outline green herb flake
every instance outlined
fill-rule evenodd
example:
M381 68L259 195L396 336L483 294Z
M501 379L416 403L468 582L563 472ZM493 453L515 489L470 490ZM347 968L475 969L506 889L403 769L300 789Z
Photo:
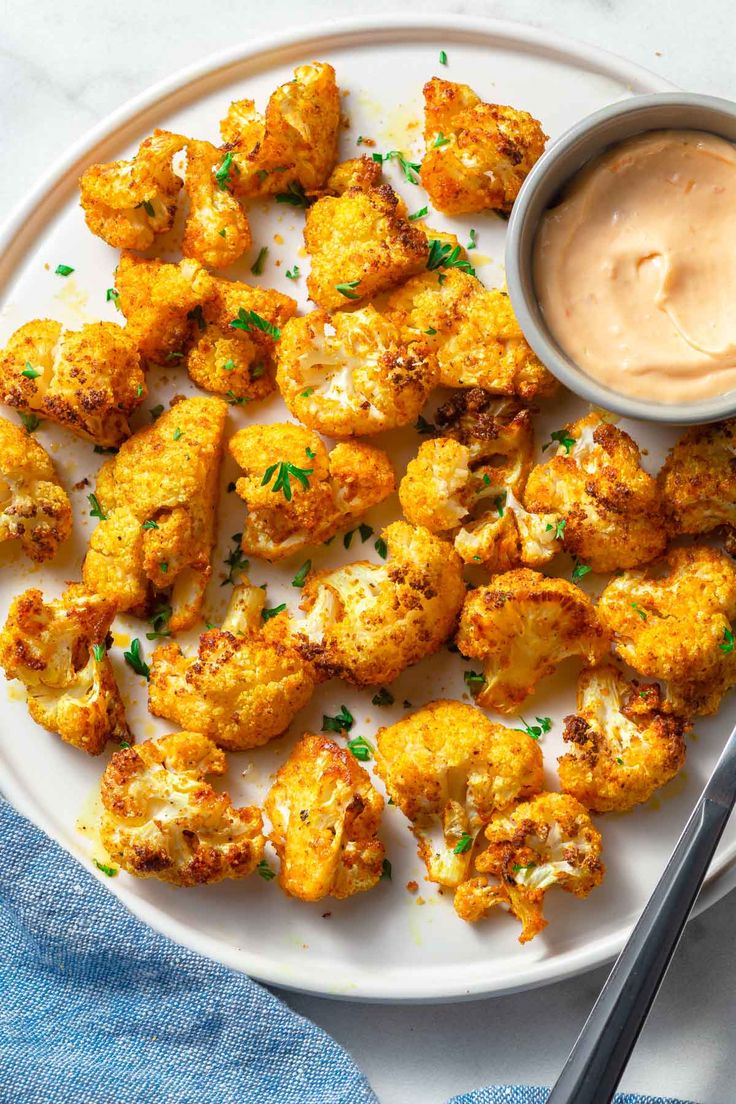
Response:
M159 565L161 572L165 574L168 573L168 569L169 565L168 562L162 561Z
M277 203L286 204L293 206L306 208L310 205L311 201L305 194L304 190L301 184L295 180L289 183L286 193L277 193L275 197Z
M427 335L432 336L436 335L438 331L433 327L430 327L423 332Z
M153 611L151 622L153 631L146 633L147 640L169 637L171 632L168 626L173 611L171 606L165 603L160 603Z
M429 239L429 253L426 267L429 271L441 268L457 268L475 277L475 270L467 259L461 257L461 246L458 244L453 247L450 243L443 242L439 239Z
M145 200L136 206L142 207L145 211L148 216L152 218L155 217L155 210L153 204L149 200Z
M372 758L374 750L373 746L364 737L360 736L354 738L347 742L347 747L356 759L363 762L367 761Z
M494 504L498 513L499 517L503 518L504 514L504 510L507 496L506 491L494 498Z
M304 490L309 490L309 476L313 473L313 469L302 469L288 462L283 461L269 466L264 474L260 486L267 486L276 473L272 488L273 493L282 492L287 502L292 501L293 493L290 480L291 476L298 481Z
M476 230L472 227L469 232L469 240L465 247L467 251L473 250L477 248L477 241Z
M245 332L251 332L254 328L268 335L275 341L280 340L281 333L278 328L259 315L254 311L241 308L238 313L238 317L229 323L230 327L241 330Z
M118 311L122 310L119 300L119 293L114 287L106 289L106 302L112 302L114 306Z
M236 396L233 390L231 389L226 392L225 396L230 406L246 405L250 400L248 396Z
M155 422L162 414L164 412L164 408L163 404L159 404L153 408L151 408L149 412L151 417L151 420Z
M200 331L204 333L207 324L203 312L203 307L199 304L187 313L187 319L195 321Z
M648 616L646 611L639 606L636 602L631 602L631 608L635 610L638 615L643 621L647 621Z
M387 558L388 552L386 541L380 536L374 543L374 547L376 551L381 558L385 560Z
M395 700L394 697L389 690L383 687L372 697L372 704L378 706L389 706L393 704Z
M359 526L358 532L359 532L362 543L364 543L373 535L374 531L372 527L364 523Z
M734 651L734 635L730 628L724 628L723 641L720 645L721 650L725 655Z
M90 511L90 516L98 518L101 521L107 520L108 515L103 511L95 494L90 494L87 496L91 508Z
M436 426L432 423L428 421L421 415L419 415L414 425L415 430L421 435L430 435L437 432Z
M55 274L59 275L63 277L67 277L75 271L75 269L65 264L58 264L55 270Z
M229 372L233 371L236 367L234 362L230 357L222 366L223 371Z
M439 63L442 65L447 66L448 63L447 54L444 50L441 50L439 54Z
M576 438L570 435L568 431L564 429L550 433L550 442L545 443L542 447L543 452L552 446L556 441L560 446L565 448L566 455L569 455L573 446L576 442Z
M218 231L218 235L224 238L226 237L227 233L226 229L222 227L222 229Z
M265 859L263 859L257 864L256 869L258 875L266 881L271 881L276 877L276 873L271 868Z
M472 848L473 840L472 836L464 832L453 849L453 854L463 854Z
M259 276L263 274L265 262L269 252L268 247L263 246L260 250L255 261L250 270L253 275Z
M545 527L545 531L549 532L554 529L554 539L559 540L563 539L565 527L566 527L566 519L562 518L557 522L556 527L549 522Z
M515 873L522 871L531 869L535 869L537 864L535 862L531 862L527 864L512 864L512 871Z
M179 426L177 426L173 434L173 440L177 441L183 436L183 432Z
M123 655L125 661L137 675L143 676L147 681L150 676L150 668L145 661L141 652L141 644L139 638L134 638L131 643L130 650L124 651Z
M379 881L380 880L392 880L392 864L388 859L384 859L382 865L382 869Z
M446 138L440 130L437 134L433 143L432 144L432 148L440 148L450 143L450 139Z
M282 603L275 607L262 609L261 614L262 619L265 623L286 609L286 603Z
M307 398L311 396L314 392L314 387L309 387L302 392L300 397Z
M413 221L421 219L428 215L428 207L426 206L413 213L408 216L409 220Z
M463 677L466 684L473 695L478 694L486 681L484 673L472 670L464 671Z
M234 543L234 547L224 561L225 566L228 567L228 574L220 586L235 585L236 577L239 573L247 570L249 566L249 561L243 554L240 546L242 538L242 533L236 533L231 538Z
M118 872L116 868L100 862L97 859L93 859L96 868L109 877L114 877Z
M156 521L151 519L148 519L142 523L141 529L146 530L151 530L158 529L159 527Z
M92 648L95 660L99 663L103 660L106 654L106 646L104 642L99 644L94 644Z
M573 582L577 582L591 572L592 568L588 565L580 563L576 563L572 572L571 578Z
M539 740L543 734L547 733L551 730L552 724L551 718L547 717L537 717L535 719L537 723L533 725L528 724L523 717L519 717L524 727L516 730L525 733L535 740Z
M229 150L225 155L220 165L214 173L215 179L220 190L225 190L229 188L230 184L230 176L233 166L233 154Z
M380 164L390 160L397 160L404 176L407 181L417 186L420 182L418 174L420 169L420 164L411 162L398 150L392 150L385 154L377 153L372 153L372 159L376 162Z
M351 542L356 530L353 529L346 532L343 536L343 545L346 550L350 548Z
M345 705L342 705L339 713L334 716L323 715L322 724L322 731L340 733L350 731L354 724L354 718Z
M31 434L37 430L41 424L41 419L39 419L37 415L31 413L19 412L21 420L27 432Z
M26 360L25 366L21 373L21 375L29 379L35 379L42 375L42 372L36 369Z
M292 580L291 586L301 589L304 585L312 566L312 562L309 558L300 568Z
M285 273L285 277L293 281L299 278L301 274L300 269L298 265L294 265L291 269L287 269Z
M183 358L184 354L181 352L176 351L172 351L167 354L166 359L167 362L178 360Z
M623 765L624 763L623 759L619 757L617 757L616 761L618 765Z
M337 291L346 298L352 300L356 300L361 297L353 291L360 283L360 279L347 282L335 285Z
M305 452L309 459L314 459L316 455L316 451L310 448L311 447L306 447Z

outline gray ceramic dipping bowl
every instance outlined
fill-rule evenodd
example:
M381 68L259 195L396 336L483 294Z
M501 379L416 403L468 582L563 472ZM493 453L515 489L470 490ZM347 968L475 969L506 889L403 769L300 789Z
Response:
M668 404L628 397L601 384L576 365L559 346L548 330L535 293L532 271L533 248L540 221L546 209L555 205L563 188L585 163L600 154L608 147L642 132L660 129L691 129L714 133L736 144L736 102L704 95L667 92L633 97L606 107L583 119L552 144L530 172L514 204L508 226L505 260L508 289L515 312L526 338L539 358L556 377L572 391L600 407L633 418L672 424L706 423L736 414L736 390L705 400L689 403Z

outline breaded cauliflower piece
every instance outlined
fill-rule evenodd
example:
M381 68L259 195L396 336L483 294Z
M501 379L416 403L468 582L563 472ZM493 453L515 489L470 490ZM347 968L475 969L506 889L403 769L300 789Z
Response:
M13 599L0 638L0 662L8 679L19 679L26 686L28 709L33 720L74 746L92 755L101 754L108 740L132 740L125 718L125 712L106 647L108 633L116 612L115 605L104 597L88 593L80 584L72 584L59 599L45 601L41 590L30 589Z
M377 312L372 305L349 313L337 313L331 317L320 310L290 321L284 329L278 348L277 383L285 403L292 414L311 428L337 438L373 434L414 422L437 381L436 367L427 347L421 340L405 342L396 326Z
M119 296L118 303L127 322L126 333L134 340L145 363L178 363L183 357L196 328L201 326L203 305L215 294L215 281L196 260L186 259L176 265L140 258L128 253L123 253L116 272L115 281Z
M556 511L564 520L563 544L566 550L597 572L605 572L649 562L663 552L667 539L665 519L656 480L641 467L641 453L633 438L594 412L565 428L555 456L531 471L524 495L525 506L533 512Z
M337 675L360 687L389 683L407 667L438 650L453 630L465 593L461 561L452 548L423 528L415 528L401 521L387 526L378 541L384 543L388 562L378 565L360 560L332 570L312 573L306 580L301 607L307 616L292 626L303 655L329 676Z
M136 877L155 877L178 886L209 884L250 875L263 857L265 843L260 810L254 806L235 808L227 794L216 791L206 780L207 775L223 775L226 769L225 755L205 735L183 730L116 752L104 771L100 786L103 809L100 822L100 838L112 861Z
M84 325L77 331L67 330L58 322L46 319L28 322L15 331L0 354L0 401L18 410L55 422L78 436L105 447L118 447L130 434L129 417L146 398L147 390L138 352L126 331L115 323L103 322Z
M476 859L477 870L498 880L496 885L483 876L471 879L460 886L455 895L455 910L462 919L473 922L487 917L494 906L499 904L510 910L522 923L521 944L530 941L548 925L543 915L544 895L554 885L583 899L602 881L605 869L601 861L601 835L593 825L587 810L572 796L556 793L542 793L506 812L497 813L486 829L489 846Z
M304 233L306 249L311 258L311 270L306 282L310 297L317 306L327 311L335 311L370 299L380 292L393 287L424 269L429 255L428 237L408 219L405 206L388 183L374 187L350 187L338 196L323 196L307 212Z
M421 165L421 180L435 209L448 214L474 213L489 209L509 213L524 180L543 152L547 138L538 120L528 113L508 106L486 103L467 85L447 81L434 77L424 85L426 152Z
M181 181L171 168L172 157L186 146L187 139L179 135L157 130L142 143L133 159L91 165L80 178L80 203L84 210L86 223L91 232L115 248L144 250L150 247L157 236L172 228Z
M350 189L357 189L365 191L379 187L383 182L383 172L381 163L366 155L344 161L336 165L327 182L325 190L329 195L340 196Z
M179 401L149 426L139 431L98 472L96 494L103 517L93 532L83 567L83 578L89 589L114 601L120 610L146 616L170 588L171 631L190 627L198 617L211 570L210 559L215 539L216 502L227 404L215 398L192 398Z
M296 312L297 305L294 299L275 290L252 287L244 283L214 278L211 285L212 293L205 303L192 329L192 341L184 362L191 379L198 387L233 398L255 400L264 398L275 389L276 355L282 328Z
M559 663L569 656L580 656L588 665L598 662L608 649L608 636L590 599L581 589L566 580L545 577L537 572L522 568L495 577L490 584L477 588L467 595L461 615L456 644L462 654L482 661L485 681L476 699L481 706L505 713L515 713L540 680L553 672Z
M381 877L385 851L377 835L384 801L373 786L368 774L349 751L325 736L306 733L296 745L288 759L280 768L265 801L265 811L272 824L270 839L281 860L279 883L287 895L314 902L326 896L342 899L373 888Z
M294 69L294 79L280 86L269 98L264 117L256 111L254 101L242 100L232 103L220 128L226 151L232 152L234 169L231 184L236 194L250 197L286 193L294 188L311 193L323 187L336 161L340 113L340 98L333 67L326 63L314 62Z
M476 838L495 813L515 801L531 797L543 789L543 764L540 746L525 733L490 722L480 710L458 701L441 700L432 702L387 728L381 728L377 735L376 769L393 801L410 821L420 857L426 865L428 880L454 888L468 877Z
M500 289L487 289L474 276L455 268L443 272L429 271L406 282L388 297L386 308L388 315L402 330L405 340L428 340L437 359L440 384L447 387L480 388L495 394L518 396L526 401L551 395L557 390L557 382L536 356L524 337L506 292Z
M22 429L0 417L0 543L9 540L18 541L24 553L32 560L40 563L54 557L59 547L70 535L72 526L72 513L70 501L59 481L53 462L41 445Z
M248 217L231 190L231 183L223 153L209 142L190 140L186 142L187 158L184 186L189 198L189 207L182 243L182 254L212 268L224 268L234 263L250 248L252 241Z
M670 527L675 533L700 534L707 533L720 526L729 527L729 543L733 543L736 526L736 418L717 423L697 426L688 429L670 450L659 476L661 497L668 514Z
M641 570L627 572L609 583L599 598L598 611L601 621L612 634L614 651L641 675L667 681L667 702L674 711L685 715L714 713L727 690L736 682L736 659L732 629L736 615L736 567L727 555L711 547L673 548L663 559Z
M387 498L395 490L395 478L391 462L382 450L361 442L341 442L329 453L319 436L304 427L290 423L273 423L266 425L253 425L239 431L229 441L229 451L245 474L236 481L236 492L248 506L240 545L245 552L273 562L309 546L318 545L359 519L368 509Z
M613 665L607 664L582 671L577 686L577 712L565 719L564 739L572 749L558 760L561 787L593 812L627 811L637 804L648 801L654 792L673 778L685 763L684 721L664 711L658 684L643 685L628 682Z
M252 585L246 580L234 591L231 617L226 618L221 629L211 629L201 635L197 656L185 656L177 643L166 642L155 649L151 665L149 687L149 708L152 713L205 735L221 747L231 750L242 750L263 745L286 730L295 715L310 700L315 684L315 673L292 645L270 638L261 615L266 599L264 589Z

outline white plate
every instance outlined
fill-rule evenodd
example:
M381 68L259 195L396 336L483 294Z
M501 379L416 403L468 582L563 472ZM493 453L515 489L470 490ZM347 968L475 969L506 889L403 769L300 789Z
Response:
M118 319L104 292L113 284L117 254L86 231L77 202L76 177L89 162L127 155L155 125L218 141L217 124L230 101L247 95L261 103L297 64L318 58L335 64L350 128L343 133L343 154L356 155L358 134L375 138L378 150L420 148L421 87L434 74L467 82L486 98L531 110L553 137L581 116L623 96L670 87L657 78L619 59L536 30L453 16L350 21L325 32L296 34L232 51L176 76L122 109L80 143L13 216L0 244L1 340L28 318L48 316L73 325L96 318ZM516 922L502 913L474 928L456 919L449 895L424 882L405 822L397 808L386 808L384 832L394 880L347 902L298 903L260 879L186 891L121 875L103 882L146 922L179 942L264 981L321 994L357 999L436 1000L503 992L541 984L601 964L618 950L657 877L716 757L733 709L719 719L700 725L684 772L656 799L633 815L602 819L608 874L602 887L583 903L559 892L548 895L549 929L522 949ZM79 814L89 818L89 801L106 758L89 759L31 723L16 686L0 702L3 733L0 784L13 803L92 869L93 843L74 829ZM260 751L231 755L228 788L235 799L259 800L294 736L346 702L358 720L354 732L370 736L377 725L402 715L404 698L418 706L436 696L465 696L462 659L445 651L407 672L393 686L397 705L383 710L342 683L329 683L292 727L291 735ZM58 592L66 579L76 578L90 526L84 486L74 491L76 540L53 567L33 571L7 545L0 548L2 615L13 593L31 584ZM267 243L270 256L260 283L294 293L295 286L282 275L299 258L301 211L258 203L251 211L255 250ZM542 688L525 712L554 717L554 730L543 743L549 780L554 787L562 717L573 707L574 665L569 665ZM490 286L502 281L503 223L490 215L452 221L433 216L432 225L478 231L478 273ZM147 715L142 683L123 665L121 644L149 627L121 617L113 657L139 740L168 729ZM96 471L100 458L87 446L46 425L37 436L52 451L66 488ZM278 569L255 563L250 576L257 584L269 580L269 603L298 601L289 582L303 556ZM719 850L706 900L713 901L735 882L736 824L732 825ZM224 493L215 563L219 568L243 517L233 496ZM539 419L539 439L584 408L574 399L552 403ZM286 412L275 398L246 413L232 409L231 430L251 420L279 420ZM421 442L411 430L381 439L401 467ZM190 388L187 380L158 372L147 407ZM357 539L349 553L337 542L312 556L320 564L376 553ZM672 435L634 426L635 437L649 448L652 471ZM392 164L387 173L414 209L425 204L424 192L399 179ZM226 593L214 580L208 597L207 618L216 621ZM368 518L376 528L397 513L396 501ZM250 280L251 257L227 274ZM53 273L60 261L76 269L66 281ZM404 888L414 877L425 903ZM449 55L446 69L437 63L440 48ZM295 288L306 308L303 277ZM223 489L235 473L226 463Z

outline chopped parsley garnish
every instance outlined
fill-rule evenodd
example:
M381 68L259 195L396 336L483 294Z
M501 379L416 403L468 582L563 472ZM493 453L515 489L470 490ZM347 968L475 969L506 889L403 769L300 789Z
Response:
M41 419L39 419L37 415L20 412L20 418L27 432L31 435L41 424Z
M142 523L141 529L146 530L151 530L158 529L159 527L156 521L151 519L148 519Z
M144 200L144 201L136 206L142 207L146 213L149 217L155 217L155 210L152 203L148 200Z
M27 378L32 379L38 378L42 373L31 365L30 362L26 361L25 366L21 373L21 375Z
M102 521L107 519L108 515L103 511L95 494L90 494L87 496L91 508L90 511L90 516L95 517Z
M345 705L342 705L339 713L335 716L323 715L322 724L322 732L334 732L338 733L350 731L354 723L354 718Z
M414 426L415 430L421 435L428 435L436 433L436 426L432 423L428 421L420 414Z
M192 310L188 312L187 317L190 320L196 321L198 327L200 331L205 331L206 327L206 321L204 317L202 305L198 304Z
M109 865L100 862L96 859L94 859L95 866L104 874L109 877L114 877L117 873L117 869Z
M391 863L388 859L384 859L382 865L382 869L379 881L380 880L392 880L392 867Z
M728 628L724 628L723 641L720 645L721 651L726 654L733 652L734 648L734 633Z
M300 269L298 265L294 265L291 269L287 269L285 273L286 278L292 280L296 280L301 274Z
M377 153L372 153L372 159L376 162L380 164L393 159L397 160L404 176L407 182L417 185L420 183L418 174L420 169L420 164L411 162L398 150L392 150L385 154Z
M476 249L477 247L476 230L472 227L469 232L469 240L466 246L466 250L470 251Z
M142 384L138 384L136 390L137 397L141 397L143 393L143 386Z
M643 621L647 621L647 612L643 609L635 602L631 602L631 608L635 610L638 615Z
M222 227L222 229L218 231L218 235L224 238L226 237L227 233L226 229Z
M426 206L413 213L408 215L409 221L414 221L426 217L428 214L428 207Z
M374 531L372 527L364 523L361 523L358 529L362 542L364 543L373 535Z
M512 869L513 873L517 873L524 870L532 869L536 868L536 862L531 862L527 864L513 864Z
M592 568L588 565L580 563L576 563L572 572L571 578L573 582L577 582L591 572Z
M554 539L559 540L563 538L564 530L566 526L566 519L561 518L554 527L550 522L545 527L545 531L549 532L554 529Z
M183 432L179 426L177 426L173 434L173 440L175 441L179 440L182 436Z
M126 741L122 741L119 745L120 749L125 749L131 747L130 743Z
M504 510L507 496L507 492L503 492L494 498L494 504L500 518L504 517Z
M309 387L302 392L300 397L309 398L314 392L314 387Z
M623 765L624 763L623 759L619 757L617 757L616 761L618 765Z
M268 247L263 246L260 250L255 261L250 270L253 275L263 275L265 261L268 255Z
M164 407L163 404L159 404L153 408L149 411L152 421L156 421L161 415L164 411Z
M485 683L485 677L483 673L472 670L464 671L463 677L466 684L470 690L474 695L480 692L480 690Z
M145 634L148 640L171 636L171 632L168 626L173 611L170 605L163 603L154 608L151 620L153 631Z
M276 877L276 873L272 870L265 859L261 859L255 868L260 877L267 881L271 881Z
M263 621L266 622L274 617L286 609L286 603L281 603L280 605L270 608L265 608L261 610L261 616Z
M131 667L136 674L142 676L148 680L150 676L150 669L143 657L141 651L140 639L136 638L131 641L130 650L123 652L125 662Z
M233 360L230 357L222 366L223 370L229 372L234 370L236 366Z
M445 51L441 50L439 54L439 63L446 66L448 64L447 55Z
M364 762L370 759L374 750L373 746L361 736L354 738L347 742L348 748L356 759Z
M182 359L184 355L182 352L172 351L167 354L166 359L167 362L170 361Z
M116 309L120 311L121 309L119 301L119 292L114 288L108 288L106 292L106 302L113 302Z
M298 481L304 490L309 489L309 475L313 474L313 469L303 469L288 462L284 461L270 465L266 470L260 485L265 487L277 473L271 490L275 493L282 492L286 501L291 501L293 494L290 480L291 476Z
M383 687L372 697L372 704L379 706L389 706L393 704L395 700L394 697L389 690Z
M243 554L240 545L242 538L242 533L235 533L231 539L235 542L233 548L223 563L228 567L228 574L220 586L235 585L235 578L236 574L248 569L249 563L248 559Z
M280 340L280 330L275 326L263 318L254 311L241 308L238 313L238 317L230 322L230 327L248 332L251 332L253 328L257 329L271 337L275 341Z
M233 156L232 152L228 151L214 174L215 179L220 190L226 190L230 184L230 174L233 167Z
M66 277L73 273L75 270L74 268L64 264L60 264L55 268L55 273L61 276Z
M275 197L277 203L287 204L292 206L305 208L309 206L311 201L305 194L304 190L301 184L295 180L289 183L287 191L283 193L277 193Z
M309 558L300 568L292 580L292 586L296 588L302 588L311 569L312 565L312 562Z
M163 561L159 564L161 572L165 574L168 573L168 569L169 565L168 562Z
M95 660L99 663L103 660L106 654L106 646L104 642L100 644L94 644L92 648Z
M473 841L472 836L464 832L453 849L453 854L462 854L466 852L471 848Z
M437 135L432 145L432 148L439 148L449 143L450 139L446 138L440 130Z
M576 442L576 438L570 435L566 429L555 431L550 434L551 440L542 446L543 453L556 442L566 450L566 454L569 455L573 446Z
M314 459L317 453L308 446L305 450L306 455L310 459Z
M265 365L261 360L252 365L249 370L249 375L251 380L256 380L263 377L266 370Z
M431 336L436 335L438 331L433 327L430 327L424 331L425 334Z
M225 396L229 404L234 406L247 404L250 400L250 398L246 396L236 396L233 390L231 389L227 391Z
M353 291L360 283L360 279L347 282L335 285L337 291L345 297L351 300L357 300L360 296Z
M523 717L519 717L524 727L516 730L525 733L535 740L539 740L542 735L547 733L551 730L552 724L551 718L547 717L538 717L537 715L536 720L537 724L531 725L526 722Z
M444 242L438 239L431 239L429 243L429 254L427 262L427 269L434 270L442 267L447 268L456 268L466 272L470 275L475 276L475 270L467 260L461 257L461 246L458 244L453 247L450 243Z
M374 547L376 551L381 558L385 560L387 557L388 551L386 542L383 538L379 537L374 543Z

